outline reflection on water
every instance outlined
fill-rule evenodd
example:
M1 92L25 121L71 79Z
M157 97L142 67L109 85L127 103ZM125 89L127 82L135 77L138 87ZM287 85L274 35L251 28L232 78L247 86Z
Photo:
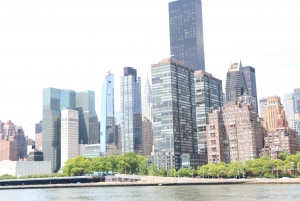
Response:
M25 201L45 201L49 200L54 201L63 201L74 200L78 201L85 200L102 200L125 201L137 201L141 200L146 201L165 201L169 200L176 201L182 200L187 201L193 201L197 200L206 201L214 200L223 201L256 200L265 201L287 200L290 201L295 200L300 201L300 185L295 185L291 184L287 185L253 185L241 184L243 185L211 185L201 186L203 185L195 186L164 186L142 187L109 187L77 188L42 189L14 190L0 190L0 194L1 200L10 201L20 200Z

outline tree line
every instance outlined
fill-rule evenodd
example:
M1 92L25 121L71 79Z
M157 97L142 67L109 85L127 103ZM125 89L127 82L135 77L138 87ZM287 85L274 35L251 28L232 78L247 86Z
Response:
M218 163L213 163L201 166L196 169L190 168L182 168L177 171L174 169L166 170L162 168L159 169L153 165L147 168L147 158L143 156L132 153L127 153L123 155L92 158L92 159L81 156L76 157L67 161L63 169L63 175L76 176L93 173L94 172L116 172L130 174L128 173L153 176L174 177L189 177L212 178L233 178L256 177L263 177L272 178L287 176L292 177L296 175L297 171L300 171L300 152L293 155L289 155L288 152L281 152L277 160L272 160L268 155L264 155L258 159L245 161L245 164L238 162L234 162L227 164L222 162Z

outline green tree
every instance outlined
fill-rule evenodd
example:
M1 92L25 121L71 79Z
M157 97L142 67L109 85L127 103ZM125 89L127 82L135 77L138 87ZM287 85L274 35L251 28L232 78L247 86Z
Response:
M235 178L241 175L244 171L244 167L242 163L240 162L232 162L228 167L228 177L235 177Z
M158 172L158 176L164 177L167 176L167 171L162 167L161 167Z
M175 168L173 168L169 170L167 174L169 177L177 177L177 172Z
M72 169L75 168L79 168L83 169L83 173L82 174L92 173L93 171L93 169L91 165L91 159L87 158L83 156L78 156L72 159L69 159L64 165L63 169L63 174L70 176L73 176L74 170L72 174ZM78 173L78 170L75 172Z
M217 169L217 177L219 178L227 175L228 167L226 163L222 162L215 165L217 165L216 171Z
M282 160L283 161L285 161L288 157L290 155L288 151L285 150L285 151L279 153L278 158Z
M153 163L149 168L149 172L148 170L150 176L157 176L157 171L158 173L157 168Z
M200 167L199 166L197 172L198 170L198 175L202 177L203 178L205 178L208 174L209 166L208 165L204 165Z

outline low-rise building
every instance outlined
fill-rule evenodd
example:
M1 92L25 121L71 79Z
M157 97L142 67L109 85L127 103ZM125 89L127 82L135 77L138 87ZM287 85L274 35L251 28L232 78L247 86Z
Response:
M6 174L12 175L15 176L24 176L40 174L51 174L51 162L49 161L14 161L6 160L0 162L0 176Z

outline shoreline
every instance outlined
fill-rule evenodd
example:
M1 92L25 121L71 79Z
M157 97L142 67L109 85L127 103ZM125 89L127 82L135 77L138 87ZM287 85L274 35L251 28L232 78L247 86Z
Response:
M194 179L191 181L184 181L184 178L180 181L167 182L162 180L160 181L148 182L150 181L144 182L110 182L88 183L81 183L61 184L57 184L35 185L27 185L5 186L0 186L0 190L25 189L32 189L55 188L76 188L99 187L128 187L159 186L176 186L199 185L224 185L255 184L265 184L263 185L272 184L300 184L300 178L294 178L292 179L223 179Z

